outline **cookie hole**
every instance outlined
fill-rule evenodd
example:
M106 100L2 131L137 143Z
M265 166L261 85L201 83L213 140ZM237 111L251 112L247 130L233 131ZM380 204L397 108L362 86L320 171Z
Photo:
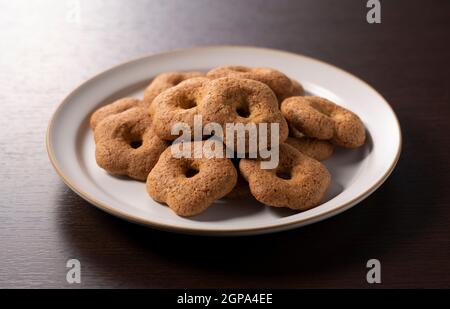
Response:
M197 105L196 101L193 99L185 99L187 100L182 100L180 103L180 107L183 109L190 109L196 107Z
M134 140L136 141L131 141L129 145L130 145L131 148L136 149L142 146L143 142L142 140Z
M290 180L292 177L291 173L288 171L277 171L276 174L276 176L282 179L286 180Z
M248 106L248 105L246 106L240 106L236 108L236 111L239 116L243 118L248 118L250 116L250 112Z
M185 172L185 176L188 178L191 178L198 174L199 172L199 170L193 167L191 167Z
M249 103L245 97L240 97L238 100L238 101L235 108L236 112L239 116L243 118L247 118L250 116L250 112Z

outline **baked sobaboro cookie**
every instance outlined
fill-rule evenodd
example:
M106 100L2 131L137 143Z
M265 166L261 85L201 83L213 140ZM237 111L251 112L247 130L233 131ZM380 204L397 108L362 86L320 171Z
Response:
M313 96L297 96L286 99L282 102L281 107L282 114L293 127L307 136L316 138L322 140L329 140L336 145L349 148L356 148L364 144L366 136L364 125L358 116L352 112L324 98Z
M116 115L132 108L141 107L145 104L143 101L135 98L125 97L127 98L122 98L115 101L114 102L101 107L92 114L90 118L90 127L93 129L104 119L112 115ZM146 110L141 110L144 112Z
M232 66L222 66L211 70L207 73L207 77L214 79L225 77L239 78L255 80L264 83L272 89L280 103L285 99L294 95L303 95L304 93L303 88L300 83L291 79L281 72L271 68L257 67L236 66L230 65Z
M196 77L205 77L206 73L201 72L197 71L189 71L185 72L181 71L177 71L173 72L167 72L157 75L152 81L149 85L144 91L144 97L143 101L146 102L146 106L149 110L150 114L153 114L153 110L152 103L155 98L161 93L168 89L173 87L186 80Z
M227 124L257 125L264 123L268 125L269 137L271 132L271 124L278 123L278 143L285 142L289 132L287 124L279 109L277 100L272 90L265 84L254 80L226 77L212 80L200 77L187 80L161 93L153 102L154 111L153 118L153 128L160 138L167 140L175 140L179 135L172 135L172 128L177 124L181 123L190 128L194 133L194 116L202 115L202 126L215 122L221 126L226 145L237 145L238 136L234 136L232 142L231 135L227 136ZM270 147L270 138L267 143Z
M170 144L162 140L151 130L151 117L140 108L136 107L118 114L112 115L102 121L95 127L94 134L96 149L95 153L97 164L111 174L120 175L125 175L138 180L145 181L148 174L158 160L159 156Z
M331 180L331 176L325 166L316 160L303 154L288 144L282 144L280 147L278 168L272 169L261 169L260 160L252 159L241 159L239 166L242 175L248 181L251 193L259 201L267 205L277 207L285 207L297 210L306 210L318 205L323 198Z
M136 107L141 107L143 111L152 113L151 105L155 97L164 91L178 84L183 81L194 77L205 76L205 73L194 71L189 72L169 72L163 73L155 77L147 87L144 92L144 99L142 100L131 98L122 98L99 108L93 113L90 119L90 125L93 130L97 124L108 116L120 113L129 109Z
M225 196L235 187L237 179L237 172L231 160L225 157L219 158L215 157L209 158L202 156L197 157L193 154L197 145L203 146L205 142L199 141L194 142L189 142L185 144L191 149L192 155L189 157L177 157L172 152L172 147L178 147L178 145L173 145L165 150L161 155L157 163L148 176L146 185L147 191L152 198L156 201L167 204L177 215L184 216L191 216L196 215L204 211L216 200Z
M302 153L306 155L319 161L327 160L332 154L334 150L333 144L328 141L324 140L320 140L304 136L302 137L288 137L285 143L286 143L295 148Z

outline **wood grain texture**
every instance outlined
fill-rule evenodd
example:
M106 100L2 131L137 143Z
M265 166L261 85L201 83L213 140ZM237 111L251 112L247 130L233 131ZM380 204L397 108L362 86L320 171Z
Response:
M266 0L194 1L175 0L167 1L80 1L79 24L73 14L73 1L8 1L0 0L0 126L1 130L0 175L0 287L74 287L66 283L66 260L78 258L82 265L82 284L75 287L150 288L259 287L263 288L332 287L374 288L365 282L366 260L378 258L382 265L382 287L450 287L450 193L447 187L450 179L449 151L450 81L450 1L382 1L382 25L370 25L365 22L365 1L270 1ZM361 77L382 93L398 114L404 137L402 156L394 173L379 190L355 208L326 221L293 231L257 237L225 238L193 237L160 232L121 221L96 209L70 191L54 173L46 154L44 138L48 119L60 101L76 86L91 76L116 64L145 54L177 48L213 44L256 45L297 52L332 63Z

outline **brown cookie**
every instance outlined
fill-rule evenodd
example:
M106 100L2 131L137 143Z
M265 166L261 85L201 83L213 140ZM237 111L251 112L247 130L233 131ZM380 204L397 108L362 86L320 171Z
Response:
M178 137L172 134L172 129L174 125L181 122L187 125L193 131L195 115L202 115L203 126L209 123L217 123L222 126L224 137L227 145L231 145L231 136L226 136L226 124L256 125L267 122L270 134L270 124L275 123L279 124L279 143L283 142L287 137L289 130L286 121L279 110L277 101L273 93L268 86L260 82L247 79L223 78L212 80L204 78L194 78L183 82L159 95L153 102L155 109L153 126L156 133L163 139L172 140ZM233 144L236 145L238 140L235 134Z
M189 72L168 72L160 74L156 76L145 90L144 93L144 100L147 104L150 109L150 113L153 113L152 103L155 98L161 93L166 90L177 85L183 81L191 78L198 77L204 77L206 74L202 72L193 71Z
M242 174L249 184L252 195L260 202L270 206L279 207L286 207L297 210L304 210L309 209L318 205L322 199L331 181L331 177L326 167L319 162L301 153L291 146L283 143L280 147L280 161L276 169L260 169L260 160L248 159L242 159L239 166Z
M304 136L299 138L293 137L288 137L285 143L286 143L295 148L302 153L306 155L319 161L327 160L332 154L334 149L333 144L328 141L324 140L320 140Z
M323 140L329 140L336 145L349 148L355 148L364 144L366 135L364 125L357 115L346 109L324 98L313 96L297 96L286 99L282 102L281 109L283 115L293 127L307 136Z
M201 213L211 205L214 201L223 197L229 193L235 185L237 180L237 172L230 159L224 158L207 158L203 156L200 158L176 158L172 153L171 146L163 152L157 163L148 176L146 188L149 194L153 199L159 202L165 203L177 214L181 216L192 216ZM195 145L199 144L203 145L204 142L199 141L186 143L194 150Z
M131 98L123 98L114 102L101 107L94 112L91 116L90 121L90 127L93 129L104 119L109 116L113 115L118 114L132 108L141 106L145 103L139 99Z
M276 70L269 68L256 67L254 68L242 66L223 66L211 70L207 74L207 76L213 79L225 77L241 78L255 80L263 83L270 87L275 94L279 102L283 101L286 98L295 95L300 95L302 87L298 82L293 83L286 75Z
M160 138L167 140L173 140L177 138L177 135L172 135L172 127L177 123L183 123L187 124L189 128L193 128L194 124L194 116L199 114L199 106L200 102L203 97L203 86L207 84L210 80L206 78L199 77L189 79L165 91L156 97L152 104L152 108L154 109L153 118L153 128Z
M233 136L227 135L226 124L232 124L253 125L267 124L268 134L268 146L270 147L270 142L271 124L278 124L279 128L278 141L279 144L283 143L287 138L289 131L288 126L278 107L278 103L270 88L263 83L254 80L226 77L213 80L206 84L203 98L199 107L199 112L203 117L205 123L214 122L222 125L225 138L225 144L229 146L233 145L236 150L239 137L235 130ZM260 135L258 130L256 135L258 140L258 144L260 144ZM248 142L245 151L248 152ZM249 136L245 136L247 142Z
M150 171L156 163L161 153L168 147L168 143L162 140L155 134L151 128L151 117L140 108L135 107L118 114L112 115L102 121L95 127L94 134L96 145L96 160L98 165L110 173L118 175L126 175L135 179L144 181Z
M291 95L292 96L304 96L305 94L303 86L297 81L293 79L291 79L292 86Z
M194 77L205 76L205 73L199 72L166 72L168 73L163 73L154 78L148 87L144 90L144 99L140 100L133 98L123 98L100 108L93 113L90 119L90 125L93 130L97 124L108 116L120 113L134 107L140 107L151 114L153 113L152 104L153 99L162 92L178 84L183 81Z

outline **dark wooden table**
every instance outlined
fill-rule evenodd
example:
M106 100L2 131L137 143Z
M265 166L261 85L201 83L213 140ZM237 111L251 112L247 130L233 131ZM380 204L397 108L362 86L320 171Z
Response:
M337 287L373 288L378 287L450 287L450 166L449 162L450 140L450 1L382 1L382 24L366 23L366 1L258 1L254 0L210 1L75 1L0 1L0 142L0 287L78 287L147 288L258 287L262 288ZM326 221L293 231L257 237L217 238L186 236L157 231L125 222L94 208L67 188L54 172L47 157L44 139L48 120L60 101L76 86L91 76L114 65L146 54L184 47L215 44L255 45L297 52L332 63L357 75L378 89L391 104L399 117L404 139L402 155L395 171L382 187L357 207ZM82 284L70 286L66 281L66 260L78 258L82 266ZM379 259L382 267L382 284L374 286L366 282L366 261L371 258Z

